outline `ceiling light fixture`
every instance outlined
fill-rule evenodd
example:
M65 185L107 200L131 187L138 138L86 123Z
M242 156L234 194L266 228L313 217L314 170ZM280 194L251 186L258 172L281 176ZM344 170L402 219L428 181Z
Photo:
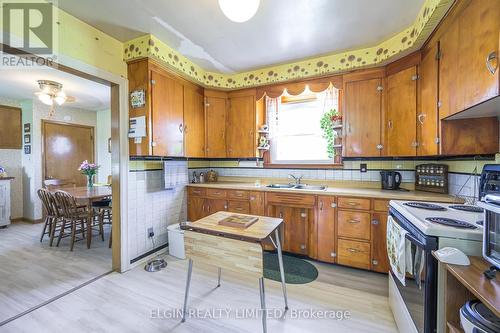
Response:
M234 22L240 23L245 22L252 18L255 14L259 8L260 0L218 0L219 6L224 14L227 18Z
M48 80L37 80L41 92L35 92L35 94L41 102L51 107L49 114L49 117L54 115L55 111L55 106L56 104L60 106L66 102L72 102L75 100L74 97L68 97L62 90L63 85L57 82Z

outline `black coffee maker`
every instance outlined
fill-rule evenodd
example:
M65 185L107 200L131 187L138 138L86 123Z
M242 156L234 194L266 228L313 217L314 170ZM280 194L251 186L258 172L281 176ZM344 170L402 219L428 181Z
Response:
M381 176L381 181L382 189L387 190L399 190L402 178L400 173L395 171L382 171L380 172Z

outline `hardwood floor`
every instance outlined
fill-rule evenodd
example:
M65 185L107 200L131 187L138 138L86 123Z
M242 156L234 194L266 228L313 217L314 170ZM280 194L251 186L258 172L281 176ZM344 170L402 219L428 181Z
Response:
M198 318L189 318L181 325L179 316L172 318L172 310L181 310L184 294L187 263L167 256L168 267L161 272L149 273L144 271L142 265L124 274L112 273L0 328L1 332L197 332L261 332L261 322L259 317L240 319L243 309L260 309L258 283L240 274L223 271L221 287L215 289L217 268L194 265L189 307L200 311ZM303 285L287 285L290 309L285 316L268 319L268 332L397 332L387 298L387 276L380 274L336 266L315 263L319 271L319 278L314 282ZM350 311L351 317L345 320L292 318L294 312L310 309ZM284 306L280 283L265 279L267 308L283 310ZM219 318L200 318L208 315L207 311L213 309L231 309L230 316ZM160 318L152 313L164 315Z
M59 247L49 247L47 235L42 243L38 242L43 225L18 222L0 230L0 323L14 316L38 305L111 270L111 249L108 248L109 230L106 228L105 243L94 236L91 249L87 249L84 241L76 242L74 252L69 252L69 238L63 239Z

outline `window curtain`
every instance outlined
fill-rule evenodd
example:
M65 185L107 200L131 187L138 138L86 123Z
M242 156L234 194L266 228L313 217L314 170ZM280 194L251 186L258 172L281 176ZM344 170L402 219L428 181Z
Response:
M277 133L278 128L279 114L278 112L281 99L282 98L278 97L272 98L267 96L265 97L266 101L267 123L269 127L269 139L271 142L271 148L274 139Z
M339 111L339 90L337 89L332 85L330 85L326 90L322 92L317 94L318 98L323 101L322 102L323 108L323 113L325 113L331 110L332 109Z

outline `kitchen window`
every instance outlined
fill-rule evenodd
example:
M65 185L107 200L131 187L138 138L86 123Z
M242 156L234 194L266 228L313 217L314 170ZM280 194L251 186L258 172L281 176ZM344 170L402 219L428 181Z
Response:
M285 94L277 98L267 98L267 108L271 147L270 152L270 159L272 164L334 164L334 160L339 163L341 149L335 148L341 138L333 137L337 135L332 129L333 124L332 115L338 114L339 100L339 90L331 86L322 93L314 93L306 89L302 94L295 96Z

